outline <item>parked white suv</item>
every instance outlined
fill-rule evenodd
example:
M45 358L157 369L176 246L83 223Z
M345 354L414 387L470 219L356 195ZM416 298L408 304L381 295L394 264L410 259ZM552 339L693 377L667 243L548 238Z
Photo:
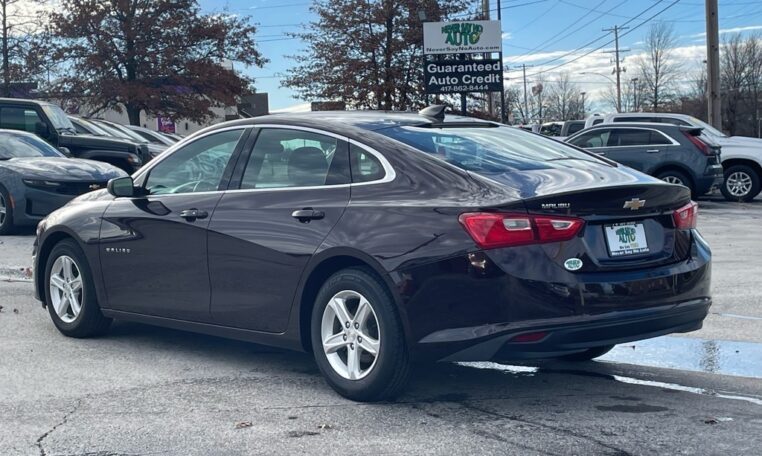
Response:
M722 193L726 199L733 201L750 201L759 194L762 189L762 139L737 136L730 137L703 121L689 115L669 113L613 113L602 116L598 115L587 117L585 129L600 123L639 122L668 123L686 126L701 127L704 133L721 146L721 160L724 171L724 181L721 187Z

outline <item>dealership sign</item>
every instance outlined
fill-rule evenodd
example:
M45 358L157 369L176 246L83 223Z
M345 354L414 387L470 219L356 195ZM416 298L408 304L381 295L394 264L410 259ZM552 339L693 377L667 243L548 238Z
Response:
M446 60L425 62L424 70L426 94L446 94L450 93L500 91L502 79L502 65L500 59L485 59L481 60Z
M458 22L432 22L424 23L424 54L450 54L502 52L501 29L501 21L460 21Z

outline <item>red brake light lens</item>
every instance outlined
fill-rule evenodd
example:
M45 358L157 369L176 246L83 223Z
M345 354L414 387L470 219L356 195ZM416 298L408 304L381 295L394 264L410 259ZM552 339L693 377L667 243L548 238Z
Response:
M692 229L696 228L697 217L698 213L698 204L692 200L691 202L673 212L673 218L676 229Z
M536 216L524 214L489 213L465 213L460 215L459 220L471 237L480 248L485 249L551 242L557 242L572 239L584 225L584 221L579 218L547 216Z
M709 156L713 154L708 144L706 143L698 137L693 135L688 132L684 132L685 136L705 155Z

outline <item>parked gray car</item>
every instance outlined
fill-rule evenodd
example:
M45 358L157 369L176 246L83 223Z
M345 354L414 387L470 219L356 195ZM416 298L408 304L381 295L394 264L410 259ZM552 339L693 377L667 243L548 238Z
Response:
M701 128L680 126L668 124L626 123L603 124L586 129L568 138L566 142L585 149L668 182L683 185L689 188L694 197L703 195L722 184L723 178L723 170L720 161L720 147L702 132Z

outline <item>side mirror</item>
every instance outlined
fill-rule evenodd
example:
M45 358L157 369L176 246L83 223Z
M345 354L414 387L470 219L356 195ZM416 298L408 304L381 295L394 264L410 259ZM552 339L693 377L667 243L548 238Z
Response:
M66 147L58 147L58 150L62 153L67 157L71 158L73 156L70 150Z
M35 134L40 137L42 138L46 138L46 139L50 137L50 129L47 124L40 122L36 122L35 125Z
M111 179L108 183L107 186L107 192L116 197L131 197L135 195L134 183L132 177L128 176Z

